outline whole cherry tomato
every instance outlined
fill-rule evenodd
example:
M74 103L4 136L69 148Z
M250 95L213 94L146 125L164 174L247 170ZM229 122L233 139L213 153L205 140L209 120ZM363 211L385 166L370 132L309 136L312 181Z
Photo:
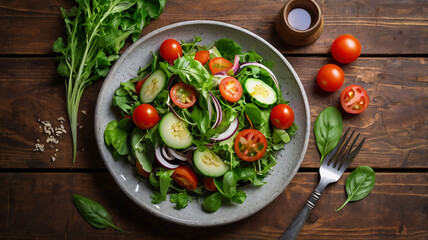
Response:
M167 39L161 44L160 49L160 54L163 59L167 61L171 64L173 64L174 60L182 56L182 48L179 42L174 39Z
M345 34L340 36L336 38L331 47L331 52L334 59L339 62L345 64L350 63L354 61L360 56L361 52L361 45L359 41L353 36L349 34Z
M286 104L277 104L272 110L270 114L270 120L271 122L276 128L285 129L289 128L293 123L294 121L294 112L290 106Z
M333 92L339 89L343 85L344 81L344 73L342 69L338 66L334 64L325 64L319 71L317 77L317 82L320 87L325 91L329 92Z
M156 125L159 120L159 116L156 110L152 105L148 104L141 104L135 108L132 115L133 121L137 127L141 128L142 129L149 129Z

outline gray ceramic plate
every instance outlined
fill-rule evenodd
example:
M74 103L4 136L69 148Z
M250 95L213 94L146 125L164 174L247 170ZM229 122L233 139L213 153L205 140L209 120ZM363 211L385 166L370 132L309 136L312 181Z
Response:
M123 192L139 206L156 216L175 223L192 226L212 226L225 224L237 221L247 217L259 211L275 199L285 188L293 178L303 160L308 144L310 129L310 122L309 107L305 92L299 78L287 60L270 44L255 34L233 25L212 21L199 20L178 23L163 27L148 34L136 42L125 51L111 69L103 84L98 97L95 113L95 131L97 144L101 155L109 171ZM139 182L134 175L133 166L125 161L114 161L110 152L105 145L103 135L105 128L110 121L118 119L117 112L112 107L112 96L120 84L136 76L139 67L144 66L151 62L152 57L151 52L157 52L162 41L169 38L191 42L196 35L203 39L202 45L207 45L221 38L229 38L241 45L244 51L254 50L266 59L273 61L275 65L273 71L280 82L284 98L289 101L295 112L295 122L300 130L278 155L276 165L269 176L265 178L266 184L260 188L247 186L242 189L247 193L247 200L242 204L222 205L220 209L214 213L207 213L203 211L202 206L203 199L194 199L185 209L176 210L173 204L168 201L155 205L151 203L150 194L152 190L147 182Z

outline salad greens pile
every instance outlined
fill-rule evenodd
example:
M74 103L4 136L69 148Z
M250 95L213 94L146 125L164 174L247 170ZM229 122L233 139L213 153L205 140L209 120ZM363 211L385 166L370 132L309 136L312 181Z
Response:
M124 45L130 35L134 42L138 39L143 27L147 25L151 19L157 19L163 10L165 5L165 0L76 0L79 6L71 8L69 11L61 8L62 16L64 19L67 35L66 39L59 37L53 45L53 51L62 55L57 58L59 62L57 70L60 75L67 78L65 83L66 87L67 103L67 109L71 130L73 146L73 162L75 161L77 145L77 116L80 100L84 89L100 78L105 77L108 73L112 62L119 58L118 52Z
M244 203L247 194L238 187L250 184L257 187L262 186L267 183L263 180L276 163L276 152L284 147L297 132L297 125L293 123L291 127L284 129L275 128L270 123L270 112L275 105L289 103L282 98L281 91L265 68L272 68L273 62L262 58L259 54L254 51L244 52L239 44L229 39L220 39L206 46L197 45L202 40L196 36L192 42L181 42L183 55L176 59L172 65L163 59L158 53L153 52L153 61L146 66L140 68L136 77L120 84L113 97L113 104L120 112L123 119L110 121L104 132L105 142L115 159L127 159L131 164L136 165L140 164L145 171L149 173L148 182L153 186L152 203L156 204L167 200L167 194L171 192L169 201L173 203L177 209L185 208L194 197L204 196L203 208L208 212L216 212L223 202ZM238 72L227 72L238 80L243 87L248 78L259 79L275 90L277 98L274 104L267 106L260 106L245 92L237 102L229 102L223 98L218 87L219 82L226 76L212 74L207 64L203 65L195 59L195 53L202 50L210 50L210 59L221 56L233 62L237 55L240 63L257 62L257 64L243 67ZM198 183L197 187L191 191L177 184L172 177L175 170L166 168L155 159L154 149L160 148L166 144L160 133L162 121L172 113L184 124L193 138L191 148L178 150L190 158L186 161L182 161L179 165L185 165L196 172ZM133 111L142 103L136 88L136 84L160 69L165 73L168 85L161 90L150 104L155 108L162 120L150 129L141 129L135 126L132 119ZM258 129L267 139L267 148L265 154L259 159L255 161L243 161L237 156L234 146L234 141L238 132L245 129ZM208 149L225 163L227 171L221 176L213 177L217 191L211 192L204 188L203 179L208 177L196 167L191 152L204 152ZM181 82L190 85L197 93L197 100L194 106L189 108L180 108L170 103L170 87ZM227 139L215 141L211 140L227 129L237 117L239 123L236 133ZM212 104L212 98L217 99L220 105L222 114L222 119L217 128L212 127L216 119L214 110L208 106ZM144 179L135 169L135 172L140 180Z

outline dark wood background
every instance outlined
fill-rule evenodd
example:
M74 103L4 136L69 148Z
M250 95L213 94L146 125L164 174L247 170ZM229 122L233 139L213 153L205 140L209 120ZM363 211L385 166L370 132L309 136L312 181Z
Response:
M326 63L334 63L328 51L334 39L343 33L352 34L360 40L363 48L361 57L353 63L341 66L345 73L345 85L356 84L363 86L370 96L370 106L363 114L352 116L343 112L344 126L356 128L367 140L363 149L342 179L336 184L328 187L301 232L299 239L428 239L428 6L428 2L415 0L403 1L340 0L318 1L324 17L324 30L320 38L311 45L299 48L288 46L280 40L274 30L274 21L277 13L286 1L272 0L263 1L243 0L230 1L222 0L198 1L168 0L162 16L142 30L144 35L160 27L181 21L201 19L222 21L250 30L265 39L281 51L296 70L305 88L310 104L312 125L321 110L327 106L339 107L338 98L340 91L328 95L319 89L315 81L317 70ZM40 132L38 119L48 120L59 126L58 117L66 117L64 80L56 73L55 55L51 49L52 43L66 32L58 8L69 8L75 4L72 0L0 0L0 239L102 239L107 238L130 239L277 239L296 215L318 182L319 155L315 145L312 131L307 153L299 171L291 183L279 197L260 212L239 222L219 227L203 228L185 227L166 222L151 215L138 207L122 193L108 172L97 150L93 130L93 119L96 98L103 81L98 81L84 92L80 108L87 114L79 113L78 151L76 164L71 162L71 138L68 132L54 148L47 147L44 153L33 151L36 140L46 138ZM360 165L369 165L376 170L376 184L371 194L361 201L350 203L340 212L333 211L346 199L344 184L348 172ZM115 223L127 231L125 235L111 229L99 230L93 228L80 217L71 200L72 194L81 194L100 202L113 217ZM50 161L55 149L59 149L55 161Z

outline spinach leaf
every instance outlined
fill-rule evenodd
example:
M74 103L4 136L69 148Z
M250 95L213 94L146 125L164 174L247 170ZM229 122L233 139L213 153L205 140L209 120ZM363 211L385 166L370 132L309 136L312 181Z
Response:
M241 204L246 200L247 196L245 192L241 190L237 190L235 195L231 198L231 201L235 203Z
M171 194L170 198L170 202L176 204L175 208L177 209L181 209L185 208L188 204L189 200L191 203L192 199L190 196L188 196L186 192L178 192L180 193L175 193Z
M191 117L194 122L196 123L197 127L202 134L206 134L208 130L210 122L209 115L208 111L198 108L200 107L195 107L191 113Z
M223 191L225 196L229 198L232 198L236 193L236 189L238 177L237 176L233 171L228 171L223 177Z
M320 113L315 122L314 127L315 138L318 149L321 155L321 163L326 155L335 148L339 141L343 130L342 119L340 112L336 108L332 107L327 107Z
M248 103L250 104L245 105L244 109L244 113L248 115L253 124L261 124L263 120L262 117L262 113L260 109L253 103Z
M340 211L348 202L353 201L357 201L362 199L366 197L371 191L374 187L375 183L375 172L371 167L367 166L360 166L350 173L346 181L346 190L348 197L344 204L339 208L335 211Z
M235 55L240 55L242 50L240 46L235 42L229 39L224 38L217 41L216 41L214 45L223 57L227 59L232 61L234 59Z
M206 198L203 203L203 206L206 211L211 213L217 211L221 205L222 196L221 193L217 192L215 192Z
M122 119L119 123L115 120L111 121L107 126L104 132L104 136L105 142L107 146L111 146L113 147L115 151L113 155L115 159L121 158L119 157L122 156L129 154L129 147L128 136L127 132L128 128L127 127L129 119Z
M121 232L124 232L124 230L116 226L113 222L111 217L102 205L95 201L80 195L73 195L72 199L78 211L83 218L91 225L96 228L104 228L111 227Z

